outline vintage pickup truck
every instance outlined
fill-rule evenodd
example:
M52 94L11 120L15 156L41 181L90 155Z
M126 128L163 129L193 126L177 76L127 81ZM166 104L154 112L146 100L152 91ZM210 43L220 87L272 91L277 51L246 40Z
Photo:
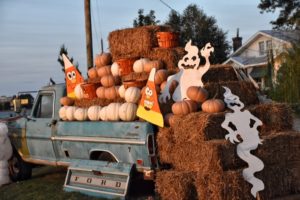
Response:
M14 155L10 162L10 168L11 176L14 181L27 179L31 177L31 169L34 164L41 165L68 166L69 169L65 185L66 188L84 188L83 190L89 192L97 192L98 188L90 188L96 186L105 186L100 193L114 194L119 193L120 197L126 195L129 178L134 174L149 179L153 178L154 171L160 167L156 155L155 138L156 126L146 122L136 121L132 122L84 121L60 121L58 112L61 106L59 100L61 97L66 96L65 84L57 84L43 87L38 93L30 114L8 122L9 134L14 150ZM124 182L121 176L117 176L125 175ZM115 191L120 188L124 189L121 191Z

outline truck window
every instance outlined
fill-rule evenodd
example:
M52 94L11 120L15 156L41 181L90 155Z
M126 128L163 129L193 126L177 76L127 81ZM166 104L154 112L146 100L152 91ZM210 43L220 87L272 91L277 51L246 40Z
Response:
M53 114L53 94L51 93L47 93L49 94L40 94L38 98L38 102L33 114L33 117L40 118L52 118Z

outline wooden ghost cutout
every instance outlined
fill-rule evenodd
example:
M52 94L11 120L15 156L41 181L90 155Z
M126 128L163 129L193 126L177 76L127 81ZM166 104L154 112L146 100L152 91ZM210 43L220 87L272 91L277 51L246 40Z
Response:
M225 89L224 100L228 108L230 108L234 113L226 113L224 122L220 125L229 132L225 137L225 138L230 140L231 143L239 143L237 146L237 153L239 157L243 160L248 163L248 168L243 170L243 176L245 180L253 185L251 190L251 194L255 197L259 191L264 190L264 183L259 179L254 176L254 173L260 171L264 168L264 163L250 152L251 150L255 150L262 141L259 137L259 133L257 127L262 125L261 120L254 116L247 110L241 110L244 108L244 104L240 101L239 97L231 93L230 89L226 87L222 87ZM242 141L238 140L238 135L241 137Z
M199 51L197 47L192 45L191 39L185 46L185 50L187 53L178 63L179 72L167 78L167 83L159 98L160 103L165 103L167 99L170 99L170 95L169 90L171 83L175 80L178 84L171 98L176 102L184 100L189 99L186 94L187 89L191 86L203 86L202 80L202 76L207 72L210 66L210 62L209 59L210 55L214 50L210 43L207 43L201 50L201 55L205 58L206 62L204 66L199 66L200 62Z

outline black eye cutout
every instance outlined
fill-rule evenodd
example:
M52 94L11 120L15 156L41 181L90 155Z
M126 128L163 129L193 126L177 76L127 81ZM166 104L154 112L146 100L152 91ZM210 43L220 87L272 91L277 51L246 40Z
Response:
M193 56L192 59L194 61L197 59L196 56Z
M68 72L67 75L68 79L71 80L72 80L72 76L73 77L71 72Z
M185 57L184 60L186 62L190 59L187 57Z
M76 75L75 71L72 71L72 75L73 79L77 76Z

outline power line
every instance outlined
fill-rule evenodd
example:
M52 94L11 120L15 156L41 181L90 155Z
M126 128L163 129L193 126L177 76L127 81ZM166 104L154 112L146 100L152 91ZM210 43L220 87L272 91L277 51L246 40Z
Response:
M177 14L181 14L179 12L174 9L168 4L162 0L159 0L160 2L171 10L177 13Z

